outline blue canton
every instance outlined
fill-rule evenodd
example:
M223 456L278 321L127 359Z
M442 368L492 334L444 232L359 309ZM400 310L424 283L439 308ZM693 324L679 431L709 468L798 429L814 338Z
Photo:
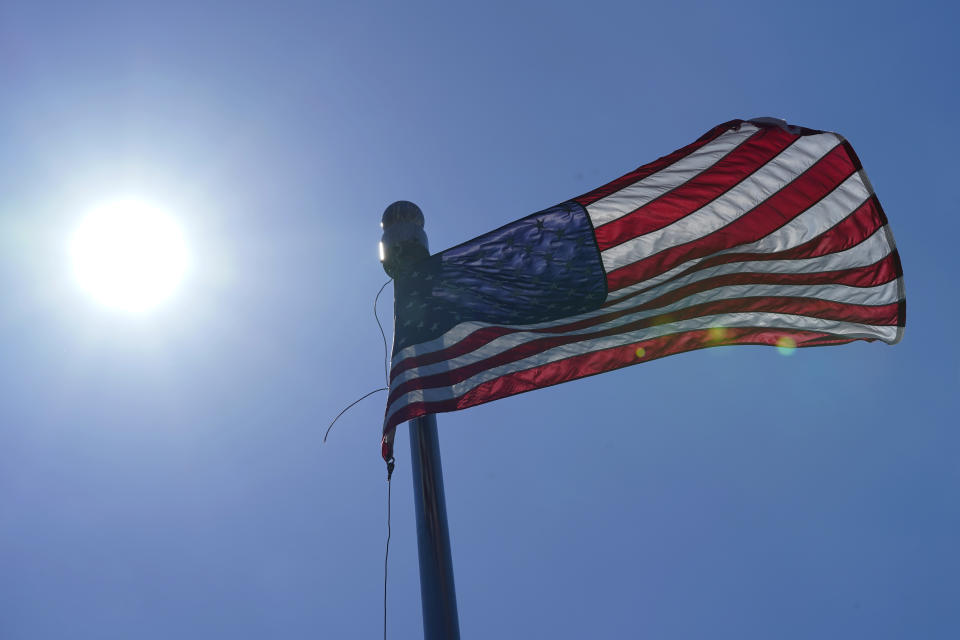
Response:
M396 317L397 321L394 351L438 337L460 322L476 321L497 325L533 324L576 315L599 307L607 297L606 277L589 218L583 207L575 202L569 201L517 221L423 260L395 282Z

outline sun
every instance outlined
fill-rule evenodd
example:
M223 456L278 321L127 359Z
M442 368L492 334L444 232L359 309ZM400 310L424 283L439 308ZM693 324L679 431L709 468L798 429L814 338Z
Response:
M71 239L70 250L75 276L81 287L106 306L127 311L143 311L154 307L172 294L183 277L187 264L187 252L181 231L173 219L157 206L135 199L121 199L96 207L85 216Z

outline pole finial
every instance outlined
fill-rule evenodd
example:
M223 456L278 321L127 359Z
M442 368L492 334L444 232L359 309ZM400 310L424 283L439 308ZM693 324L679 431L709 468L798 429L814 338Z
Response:
M395 278L412 265L429 256L428 242L424 228L424 216L419 207L411 202L402 200L393 203L387 207L383 214L381 223L383 234L380 244L380 259L384 269L390 277Z

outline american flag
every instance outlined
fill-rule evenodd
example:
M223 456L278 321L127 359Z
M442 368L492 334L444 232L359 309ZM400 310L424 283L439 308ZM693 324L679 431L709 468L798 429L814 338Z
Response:
M383 436L383 456L391 459L394 430L399 423L426 414L457 410L516 394L698 348L723 345L758 344L793 348L841 344L857 340L899 342L905 323L905 300L901 264L886 217L851 145L838 134L788 125L782 121L767 118L721 124L691 144L588 193L526 217L422 261L395 281L395 335Z

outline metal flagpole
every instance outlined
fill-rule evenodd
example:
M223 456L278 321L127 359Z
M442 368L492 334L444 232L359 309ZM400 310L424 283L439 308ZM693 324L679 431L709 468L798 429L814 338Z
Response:
M425 640L459 640L459 627L454 582L436 418L431 414L409 421L410 443L419 556L422 614ZM430 255L421 209L411 202L400 201L392 204L385 210L382 219L383 235L380 246L380 258L385 270L393 279L414 263Z

